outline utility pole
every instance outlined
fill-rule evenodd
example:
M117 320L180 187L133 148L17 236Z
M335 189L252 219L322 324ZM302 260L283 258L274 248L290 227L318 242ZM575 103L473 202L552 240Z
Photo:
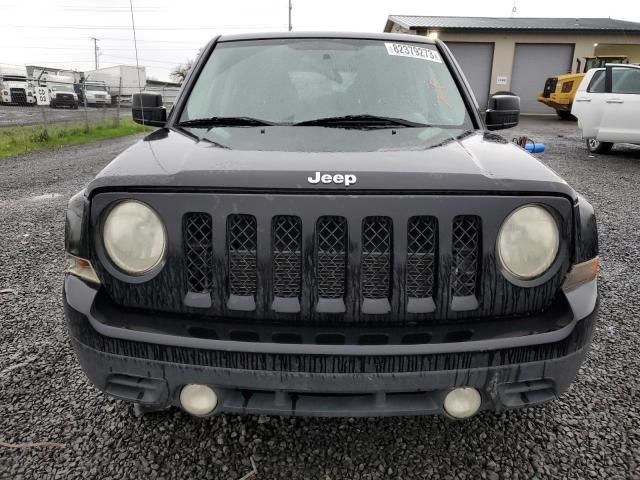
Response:
M292 31L292 0L289 0L288 17L288 30L291 31Z
M95 70L99 69L98 68L98 50L97 41L100 40L94 37L90 37L90 38L94 43L94 56Z

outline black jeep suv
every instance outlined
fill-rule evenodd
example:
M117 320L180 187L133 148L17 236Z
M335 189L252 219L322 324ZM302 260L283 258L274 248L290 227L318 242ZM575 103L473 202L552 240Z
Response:
M443 414L460 419L480 411L522 407L553 399L568 388L584 359L596 320L598 255L596 223L592 206L559 177L519 147L489 131L517 125L520 99L508 94L493 95L484 119L457 63L443 43L415 36L380 34L295 34L221 36L211 41L193 67L168 118L158 96L144 93L135 96L133 114L137 122L161 127L114 159L69 205L66 227L68 271L64 281L64 302L71 339L86 374L101 391L135 403L138 411L179 406L195 416L221 412L335 416Z

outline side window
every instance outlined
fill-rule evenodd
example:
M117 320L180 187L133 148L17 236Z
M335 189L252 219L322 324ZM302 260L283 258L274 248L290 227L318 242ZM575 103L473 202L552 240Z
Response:
M600 70L595 72L587 88L587 92L592 93L605 93L605 70Z
M612 93L629 94L640 94L640 69L624 68L612 68Z

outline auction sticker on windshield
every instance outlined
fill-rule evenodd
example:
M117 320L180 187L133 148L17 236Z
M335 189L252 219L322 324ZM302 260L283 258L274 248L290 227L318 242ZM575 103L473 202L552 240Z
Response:
M385 46L389 55L401 56L405 57L416 58L435 62L442 63L442 59L437 51L432 49L407 44L385 43Z

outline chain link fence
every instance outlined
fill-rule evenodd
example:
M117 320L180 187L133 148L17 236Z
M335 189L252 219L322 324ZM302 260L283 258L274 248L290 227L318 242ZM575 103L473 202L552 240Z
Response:
M130 115L131 97L134 90L138 91L139 85L108 84L104 82L80 83L65 81L50 81L43 82L36 78L29 77L26 81L16 82L0 81L0 127L27 125L42 125L44 129L49 123L64 122L83 122L102 121ZM143 86L143 91L161 94L165 105L169 110L175 102L179 89L175 87Z
M45 81L36 77L28 77L19 81L7 81L6 77L0 77L0 143L24 144L26 150L28 144L47 141L56 136L61 138L72 133L86 133L93 129L110 128L118 128L124 122L130 122L131 114L131 97L134 92L139 91L139 85L123 85L121 80L116 84L101 82L81 82L69 81L59 78L49 78ZM174 87L151 86L143 87L143 91L161 93L164 104L169 110L175 101L179 89Z

